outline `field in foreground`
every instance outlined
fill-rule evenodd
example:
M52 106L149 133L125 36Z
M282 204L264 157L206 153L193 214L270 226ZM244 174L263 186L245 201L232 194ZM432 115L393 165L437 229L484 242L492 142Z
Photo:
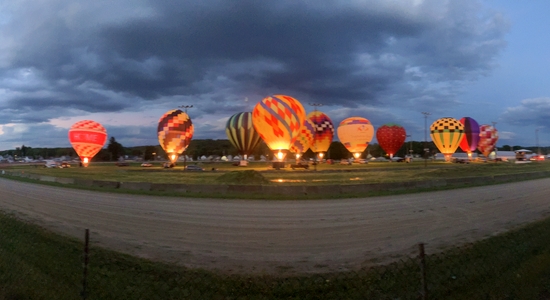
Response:
M144 168L138 163L133 163L126 167L118 167L113 163L97 163L85 168L74 167L65 169L51 169L38 166L12 165L3 165L3 169L14 169L29 173L62 177L125 182L175 183L188 184L217 184L221 175L233 171L254 170L259 171L272 185L324 185L398 182L428 180L434 179L474 177L507 174L518 174L518 180L522 179L520 174L525 173L550 170L550 162L536 162L528 164L516 164L504 162L494 163L484 163L456 164L440 162L429 162L426 168L423 162L415 162L410 164L399 163L376 162L363 165L359 164L349 166L320 164L317 171L300 169L293 170L289 168L274 170L268 163L251 163L250 167L239 167L233 166L229 163L205 163L197 164L206 170L204 171L185 171L182 165L172 169L164 169L159 166ZM253 182L249 184L257 184Z
M422 290L421 261L417 255L389 265L374 267L353 272L329 273L324 274L282 277L265 275L226 275L153 262L102 249L91 243L87 276L83 276L83 242L51 233L37 226L28 224L8 215L0 214L0 299L77 299L84 294L89 299L418 299ZM426 287L430 299L549 299L550 292L550 218L507 233L468 245L425 257Z

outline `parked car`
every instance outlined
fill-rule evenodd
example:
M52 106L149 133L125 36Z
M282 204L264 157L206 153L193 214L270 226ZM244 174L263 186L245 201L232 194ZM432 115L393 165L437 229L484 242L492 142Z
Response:
M129 163L125 162L116 162L115 165L119 167L129 166Z
M185 170L192 171L204 171L204 169L203 168L196 165L189 165L185 167Z
M152 167L153 165L153 164L146 162L145 162L141 164L141 167Z
M67 162L62 162L59 166L59 168L69 168L72 166Z
M175 164L170 162L166 162L162 164L162 167L165 168L171 168L175 167Z

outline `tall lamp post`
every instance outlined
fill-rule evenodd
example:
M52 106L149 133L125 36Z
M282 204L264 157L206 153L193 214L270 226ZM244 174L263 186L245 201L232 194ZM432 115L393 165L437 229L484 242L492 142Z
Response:
M317 143L316 138L318 129L316 124L312 124L314 125L314 152L313 150L315 159L314 162L314 171L317 171L317 162L318 164L317 157ZM309 105L314 107L314 111L317 112L317 108L321 106L323 106L323 104L319 103L309 103Z
M540 128L536 128L535 132L536 134L536 141L537 153L539 157L541 154L540 150L539 141L538 133Z
M182 108L183 108L186 114L187 114L187 110L190 108L193 108L193 105L181 105L177 107ZM184 162L183 166L185 170L186 167L186 155L184 152Z
M407 138L409 138L409 148L407 152L408 152L408 155L409 159L412 159L412 151L413 153L412 146L412 135L406 135Z
M425 167L427 167L427 153L429 150L427 147L427 119L430 114L431 116L431 113L427 112L422 112L423 116L424 114L425 122L425 130L424 147L424 155Z
M494 147L495 157L495 164L497 161L497 156L498 158L497 152L498 148L497 150L496 142ZM497 122L494 121L490 122L492 123L494 129L496 130L495 124L496 126Z

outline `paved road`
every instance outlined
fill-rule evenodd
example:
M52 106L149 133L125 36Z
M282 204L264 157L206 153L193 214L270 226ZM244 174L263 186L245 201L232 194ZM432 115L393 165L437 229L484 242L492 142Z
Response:
M398 256L414 253L418 242L425 242L429 253L446 246L475 240L550 215L550 178L499 185L404 195L352 199L283 201L200 199L114 194L52 187L9 180L0 178L0 210L15 212L27 219L58 232L82 238L84 228L90 228L92 243L140 256L189 266L223 270L230 272L316 272L356 269L362 266L388 261Z

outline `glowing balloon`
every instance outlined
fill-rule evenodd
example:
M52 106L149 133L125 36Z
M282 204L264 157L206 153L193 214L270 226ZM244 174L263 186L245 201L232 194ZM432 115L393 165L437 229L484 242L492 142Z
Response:
M159 143L166 153L173 164L177 159L187 148L193 136L194 128L191 120L187 114L177 108L176 110L167 111L159 120L157 130Z
M464 134L462 139L460 143L460 147L463 151L467 153L469 158L471 159L472 152L476 150L478 146L480 129L478 123L473 119L469 117L465 117L460 119L460 123L464 125Z
M270 149L276 152L283 153L289 150L292 144L298 136L305 119L305 111L301 103L297 100L289 96L281 95L273 95L265 98L256 104L252 113L252 120L255 129ZM280 160L283 157L279 156Z
M313 143L314 139L314 130L315 132L314 126L309 119L305 119L302 127L298 136L290 148L290 152L295 153L299 155L305 152L310 148Z
M252 112L240 112L230 117L226 124L226 133L230 141L237 149L240 155L241 155L246 159L249 154L256 148L260 141L260 137L254 128L252 121Z
M332 142L334 134L334 127L332 122L330 118L325 114L319 111L313 111L308 114L307 117L312 123L314 126L314 137L313 144L311 147L313 152L318 153L318 152L322 153L328 150Z
M480 137L478 145L478 148L483 155L488 158L490 153L493 151L498 140L498 133L497 129L490 125L480 125Z
M340 141L346 148L349 151L356 157L354 158L359 158L361 154L365 150L372 139L374 135L374 128L368 119L363 118L359 117L351 117L342 121L339 125L337 130L337 134Z
M80 158L83 166L87 167L91 159L99 152L106 142L107 137L107 133L104 127L100 124L91 120L83 120L72 125L68 133L69 141Z
M405 141L406 137L406 131L402 126L395 124L386 124L378 128L376 135L378 142L380 146L385 152L389 154L390 158L400 149Z
M430 127L430 135L434 143L440 151L445 157L445 161L450 161L453 153L456 151L463 136L464 132L464 126L456 119L447 117L436 120Z

